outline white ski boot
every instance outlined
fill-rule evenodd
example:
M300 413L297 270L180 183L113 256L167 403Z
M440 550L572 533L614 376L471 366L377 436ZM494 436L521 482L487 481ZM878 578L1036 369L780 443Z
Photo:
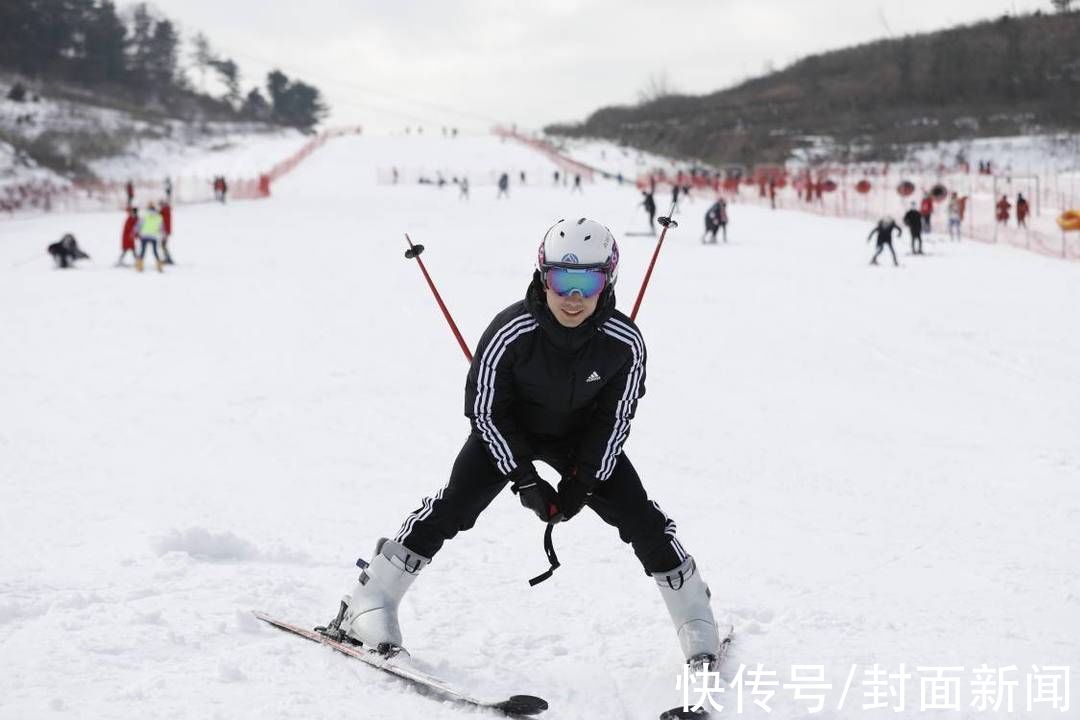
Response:
M374 558L368 563L359 559L357 565L363 569L357 583L349 595L343 598L338 615L326 628L315 628L332 638L352 641L386 654L395 653L403 647L397 612L401 600L421 569L429 563L430 559L414 553L399 543L383 538L377 542Z
M710 606L711 593L697 569L693 557L688 557L681 565L671 571L653 574L673 621L684 656L692 667L714 670L720 659L720 639L716 621Z

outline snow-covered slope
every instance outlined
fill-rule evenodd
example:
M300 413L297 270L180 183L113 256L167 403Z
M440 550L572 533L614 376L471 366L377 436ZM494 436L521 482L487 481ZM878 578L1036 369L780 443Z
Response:
M82 162L98 178L105 181L160 181L170 176L175 185L186 178L207 179L220 174L231 178L254 177L298 150L309 138L298 131L249 122L195 122L132 114L118 109L31 93L23 103L5 98L13 79L0 76L0 134L25 144L40 142L47 146L52 155L72 157L75 162ZM8 185L40 185L47 180L55 185L68 183L61 175L39 168L16 156L9 144L0 142L0 192Z
M542 162L519 145L488 140L349 137L332 141L277 185L268 201L178 208L172 245L178 264L163 275L113 268L122 220L119 214L54 215L0 224L0 653L0 718L455 718L480 715L437 702L331 652L261 627L248 612L258 607L308 625L328 619L378 537L392 533L423 496L441 487L468 428L461 408L466 366L416 267L403 258L403 231L428 248L423 258L470 344L493 315L525 292L540 235L558 217L589 215L610 224L621 244L620 307L630 309L655 241L622 234L642 223L637 191L600 182L581 195L543 185L511 188L509 201L483 186L461 201L455 188L376 183L380 168L442 165L478 173ZM926 713L943 719L1006 716L967 708L976 668L1014 666L1016 717L1070 717L1038 703L1026 713L1031 667L1077 665L1080 658L1080 382L1073 308L1080 306L1080 266L1007 249L930 239L926 258L901 257L903 268L869 267L865 223L733 206L728 246L698 243L705 200L694 200L665 244L638 320L649 346L648 387L626 449L711 583L715 611L735 623L738 638L726 676L759 662L790 684L793 664L825 666L828 718L862 718L870 666L908 672L906 717L917 716L924 667L959 666L961 712ZM677 701L678 648L659 594L615 532L587 511L554 532L563 566L549 582L530 589L525 580L545 568L541 525L506 492L425 571L403 603L404 637L421 666L481 692L535 692L552 702L551 718L650 718ZM70 230L94 258L73 271L53 271L43 247ZM769 703L773 717L801 717L807 705L782 686ZM745 715L764 718L747 691Z

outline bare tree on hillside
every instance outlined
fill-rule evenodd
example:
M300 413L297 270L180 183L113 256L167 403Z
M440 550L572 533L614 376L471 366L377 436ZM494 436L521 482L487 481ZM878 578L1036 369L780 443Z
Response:
M671 82L666 69L650 75L644 87L638 91L638 102L642 105L676 94L677 91Z
M1051 0L1051 3L1057 11L1062 13L1069 12L1073 0Z

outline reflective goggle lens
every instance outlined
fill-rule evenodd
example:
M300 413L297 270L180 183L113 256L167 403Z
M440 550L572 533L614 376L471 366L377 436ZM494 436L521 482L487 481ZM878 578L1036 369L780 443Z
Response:
M560 296L567 297L575 293L584 298L591 298L602 292L607 282L607 276L605 270L584 268L578 269L555 267L546 269L545 276L546 286Z

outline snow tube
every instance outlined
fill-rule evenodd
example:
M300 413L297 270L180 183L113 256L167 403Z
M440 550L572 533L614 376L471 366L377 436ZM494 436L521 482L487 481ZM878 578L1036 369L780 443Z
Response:
M942 184L935 184L930 193L933 199L937 201L942 201L947 197L948 193L946 187Z
M1056 221L1063 231L1080 231L1080 210L1070 210L1063 213Z
M906 180L899 183L897 188L897 192L902 196L906 197L912 195L915 190L915 185L911 182Z
M830 193L836 191L838 187L837 183L833 180L829 179L825 179L821 184L821 188L822 192Z
M858 182L855 187L856 191L861 194L865 194L869 192L872 187L871 183L868 180L864 179Z

